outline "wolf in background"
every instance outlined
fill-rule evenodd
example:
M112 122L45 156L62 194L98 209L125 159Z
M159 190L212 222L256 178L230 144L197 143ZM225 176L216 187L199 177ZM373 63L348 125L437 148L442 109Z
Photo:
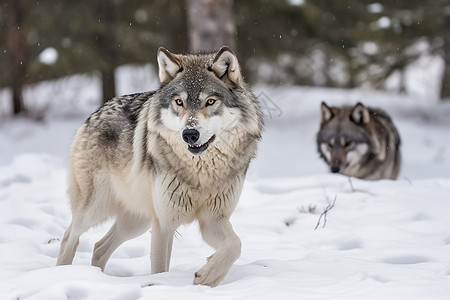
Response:
M78 130L71 146L69 160L69 183L68 192L71 203L72 221L64 235L57 260L57 265L71 264L79 242L79 237L90 228L111 218L115 218L115 222L107 234L95 244L91 263L103 270L112 253L122 243L143 233L151 227L151 273L167 272L169 268L174 231L182 224L198 220L203 239L217 251L208 258L206 264L195 273L194 284L215 286L221 282L240 254L242 244L233 229L229 219L238 201L250 161L255 156L263 124L260 105L243 80L237 58L231 49L223 47L217 53L197 55L173 54L163 48L159 48L157 56L161 86L158 90L113 98L92 115Z
M320 129L317 135L317 143L318 151L330 168L331 172L368 180L389 179L396 179L399 173L401 164L400 139L398 132L389 116L382 110L364 106L361 102L352 107L346 106L341 108L335 107L330 107L322 101L321 108L321 114Z

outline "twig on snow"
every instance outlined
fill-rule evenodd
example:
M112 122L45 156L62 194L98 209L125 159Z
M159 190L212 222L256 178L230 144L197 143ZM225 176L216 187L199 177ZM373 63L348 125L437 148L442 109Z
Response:
M348 181L351 188L351 190L354 194L355 190L353 186L352 181L350 176L346 177L348 178Z
M324 219L322 227L323 229L326 225L327 219L327 214L334 206L336 202L337 196L336 194L333 201L333 203L329 204L325 209L323 213L321 214L315 227L315 231L319 226L322 218L323 216Z

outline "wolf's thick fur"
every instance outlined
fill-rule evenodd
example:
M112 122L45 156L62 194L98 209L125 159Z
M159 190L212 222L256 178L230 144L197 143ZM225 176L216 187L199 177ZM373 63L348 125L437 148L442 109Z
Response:
M69 187L68 191L73 215L72 222L65 234L61 244L57 265L72 264L80 236L91 227L115 216L115 223L106 235L95 246L91 264L103 269L114 250L125 241L143 233L151 227L151 273L168 272L174 232L182 224L198 220L203 239L217 251L208 258L206 264L195 273L194 283L215 286L221 282L236 259L240 256L241 242L233 230L229 219L238 201L247 169L251 160L255 156L262 129L262 114L257 100L244 83L236 56L229 47L223 47L218 53L203 55L185 55L173 54L163 48L158 49L158 60L161 88L156 91L118 97L111 100L90 116L76 133L70 150Z
M332 172L369 180L388 179L396 179L399 173L401 164L400 143L400 137L391 119L384 111L364 106L361 102L352 107L330 107L325 103L321 104L321 115L320 130L317 135L317 147L321 156L329 166Z

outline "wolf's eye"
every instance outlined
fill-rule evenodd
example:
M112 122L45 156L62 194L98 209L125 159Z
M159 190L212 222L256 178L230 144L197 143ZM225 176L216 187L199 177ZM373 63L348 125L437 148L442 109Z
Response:
M354 142L352 141L346 141L344 145L344 147L348 148L349 147L353 146Z
M183 101L181 99L177 98L176 100L175 98L175 103L179 106L183 106Z
M210 106L214 104L216 101L215 99L211 98L206 101L206 106Z
M332 140L331 140L329 142L328 140L328 145L331 149L334 145L334 141Z

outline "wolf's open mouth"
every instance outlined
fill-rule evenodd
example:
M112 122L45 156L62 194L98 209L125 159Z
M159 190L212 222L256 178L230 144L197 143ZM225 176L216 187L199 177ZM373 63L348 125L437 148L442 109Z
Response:
M188 150L191 154L195 155L199 155L205 151L208 147L210 143L212 143L215 139L216 136L214 134L207 142L201 145L188 145Z

